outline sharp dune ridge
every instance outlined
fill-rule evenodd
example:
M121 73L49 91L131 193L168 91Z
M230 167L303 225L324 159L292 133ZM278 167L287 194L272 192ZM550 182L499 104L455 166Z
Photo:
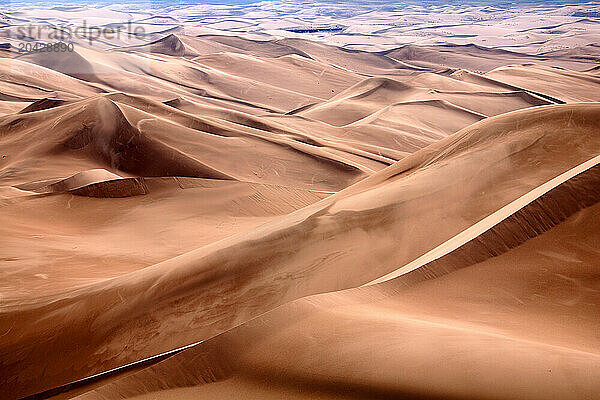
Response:
M389 399L584 399L600 391L599 321L600 121L596 5L451 5L408 4L404 7L319 3L313 8L274 1L266 5L175 5L150 12L132 5L32 8L10 5L0 16L0 199L0 398L157 399ZM116 35L71 37L72 51L18 51L24 42L47 42L62 22L76 26L92 20ZM16 28L26 24L47 27L20 34Z
M370 285L401 277L410 285L413 279L408 273L416 271L426 279L431 279L443 273L448 273L454 269L468 266L505 252L550 229L582 209L598 203L598 193L596 193L599 156L590 160L581 164L540 186L470 227L470 228L398 270L368 283ZM448 251L449 247L457 245L457 247ZM448 252L439 257L440 252ZM513 214L510 210L516 210Z

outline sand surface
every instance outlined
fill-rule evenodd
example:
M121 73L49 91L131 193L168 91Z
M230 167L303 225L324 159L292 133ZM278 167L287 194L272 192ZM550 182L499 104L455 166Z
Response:
M275 1L263 4L157 6L24 6L13 2L0 11L0 397L111 399L380 399L592 399L600 390L600 95L600 3L508 6L409 4L404 8L374 5L300 4ZM23 43L54 42L56 32L86 24L111 29L112 35L71 37L72 51L18 52ZM62 385L197 342L181 352L68 387Z

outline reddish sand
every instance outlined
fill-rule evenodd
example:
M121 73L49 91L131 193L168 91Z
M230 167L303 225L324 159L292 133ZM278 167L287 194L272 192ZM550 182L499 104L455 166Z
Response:
M260 39L231 35L232 20L195 33L196 26L171 27L181 9L152 21L137 13L137 23L157 31L91 46L80 40L71 52L17 54L13 47L0 52L0 398L25 397L196 342L203 342L162 360L64 390L58 398L112 399L345 398L508 399L592 399L600 390L600 268L598 243L600 239L600 79L595 61L597 46L585 44L533 54L523 34L515 38L522 48L506 49L500 18L488 34L490 47L452 42L386 46L400 27L384 27L371 52L357 49L366 31L357 33L356 46L334 47L352 35L274 38L269 36L293 21L256 16ZM120 20L121 11L76 9L70 17ZM541 37L550 34L505 10L496 12ZM466 25L463 21L451 29L460 38ZM424 34L427 39L443 33L439 27ZM66 11L48 10L48 18L58 18ZM36 20L32 11L22 11L21 18ZM591 24L564 18L576 27ZM7 41L16 46L19 39L7 34ZM560 17L544 13L547 23Z

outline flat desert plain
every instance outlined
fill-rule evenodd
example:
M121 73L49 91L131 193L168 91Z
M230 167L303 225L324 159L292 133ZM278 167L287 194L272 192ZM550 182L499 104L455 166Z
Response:
M228 4L77 4L3 3L0 7L0 399L138 399L597 399L600 385L600 3L384 2L334 3L265 1Z

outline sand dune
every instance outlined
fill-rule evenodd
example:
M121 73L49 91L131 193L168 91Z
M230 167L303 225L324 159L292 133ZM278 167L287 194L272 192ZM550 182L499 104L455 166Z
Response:
M25 165L32 162L38 163L40 159L50 163L61 163L63 168L67 167L64 163L67 158L75 159L84 165L95 163L118 170L143 176L182 176L227 179L232 177L207 166L195 159L159 141L142 134L139 130L130 124L116 104L105 98L99 98L71 106L66 110L56 108L36 113L27 113L5 120L3 124L5 132L17 131L19 126L38 126L34 131L38 133L37 139L33 134L7 136L4 147L11 154L12 172L18 164L20 172L15 172L11 179L26 177L35 172L35 163L32 171ZM39 140L41 135L50 125L53 136L50 140ZM24 155L21 151L20 157L13 156L25 145L27 149ZM57 153L66 153L64 157L56 157ZM42 113L52 113L56 119ZM75 163L68 168L78 168ZM37 142L41 144L33 146Z
M406 287L401 282L305 298L288 304L145 370L115 381L76 398L84 399L133 397L142 399L197 398L214 399L233 396L244 398L413 398L557 398L591 398L598 390L597 320L593 306L599 301L595 284L596 255L583 248L598 239L598 234L588 223L598 218L598 206L577 213L558 227L506 253L441 277ZM569 260L556 254L570 254ZM439 364L439 358L452 361ZM581 269L582 260L589 267Z
M392 167L316 204L259 228L127 275L78 289L56 302L49 297L27 305L5 306L3 326L11 326L11 318L19 318L19 326L13 327L21 338L20 345L31 343L22 357L42 356L49 364L52 355L36 347L34 343L63 343L65 332L54 330L52 320L38 320L36 315L52 313L70 326L77 326L80 333L93 332L77 339L86 341L88 351L105 355L103 363L74 375L70 372L86 354L62 348L54 367L56 383L90 374L126 361L117 343L131 343L133 337L145 336L143 347L129 355L135 359L217 334L287 301L303 296L358 286L394 270L443 242L513 200L567 170L593 157L599 146L595 132L600 114L596 105L557 106L516 112L485 120L408 157ZM77 315L69 312L74 307L85 309L94 317L94 330L82 328L91 319L77 321ZM353 244L375 236L380 237L377 246L366 249ZM248 289L242 292L227 291L232 285L231 278ZM149 318L162 323L151 325L140 325L139 318ZM435 226L434 221L444 209L444 226ZM185 309L193 311L194 319L190 321ZM457 183L469 182L470 191ZM65 354L69 354L70 364L64 364ZM15 354L6 343L6 354ZM178 314L172 314L171 307L177 307ZM137 333L135 326L147 326ZM14 368L21 364L15 359ZM379 256L374 263L373 253ZM97 349L93 343L103 344ZM544 126L559 128L547 130Z
M599 81L597 77L587 73L579 73L571 71L532 65L520 66L504 67L488 72L485 76L513 85L529 90L544 93L567 102L598 101L599 97L598 93L595 88Z
M186 56L195 55L194 53L189 51L181 40L175 34L171 34L160 39L145 45L133 46L125 49L130 49L136 51L154 53L162 54L172 56Z
M433 46L423 46L409 45L384 52L386 56L396 60L401 60L419 67L429 69L452 68L463 68L475 72L483 73L502 66L513 64L536 63L551 66L558 66L578 70L584 68L587 60L592 61L596 60L593 56L586 59L577 56L577 51L556 51L535 55L507 50L476 45L471 43L462 45L448 44ZM590 54L586 49L582 49L581 53ZM588 45L593 49L593 45Z
M229 5L181 4L152 10L133 5L25 7L15 3L0 12L0 397L10 399L28 396L96 399L279 398L570 399L592 398L598 391L598 251L600 122L597 5L467 5L406 3L402 8L392 5L317 3L312 7L277 2ZM72 37L73 52L18 52L24 43L50 41L54 34L85 23L109 29L108 35ZM188 348L73 385L68 383L193 344Z

